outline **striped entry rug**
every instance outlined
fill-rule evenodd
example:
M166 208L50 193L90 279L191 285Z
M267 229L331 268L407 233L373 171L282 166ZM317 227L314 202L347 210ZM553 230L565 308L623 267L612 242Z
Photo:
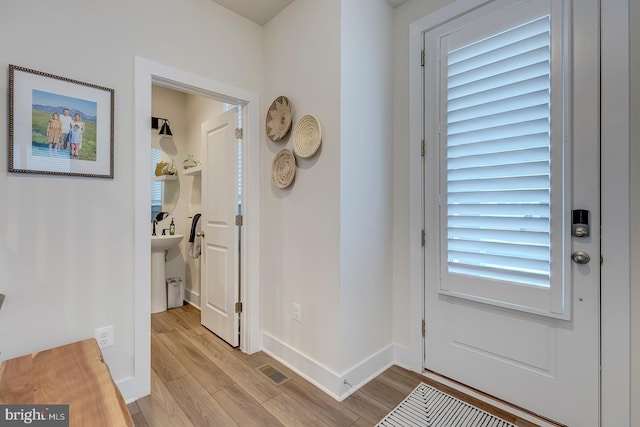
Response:
M401 403L382 420L375 427L510 427L516 426L510 423L425 384L421 383Z

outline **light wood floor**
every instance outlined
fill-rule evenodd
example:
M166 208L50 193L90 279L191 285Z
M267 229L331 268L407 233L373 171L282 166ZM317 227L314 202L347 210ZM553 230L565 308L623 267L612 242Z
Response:
M443 390L519 426L530 427L535 425L492 407L419 375L395 366L388 369L342 402L338 402L263 352L248 355L231 347L200 324L200 310L190 305L185 306L152 315L151 354L151 394L130 404L129 408L136 426L165 426L169 427L190 426L202 427L209 426L289 426L293 427L310 426L373 426L407 396L421 381ZM269 363L290 379L278 385L255 369Z

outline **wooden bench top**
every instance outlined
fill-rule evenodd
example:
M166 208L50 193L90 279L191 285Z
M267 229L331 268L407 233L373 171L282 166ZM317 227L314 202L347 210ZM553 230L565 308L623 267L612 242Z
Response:
M113 380L104 361L96 340L92 338L4 361L0 367L0 404L69 404L69 412L70 426L133 426L133 422L125 402Z

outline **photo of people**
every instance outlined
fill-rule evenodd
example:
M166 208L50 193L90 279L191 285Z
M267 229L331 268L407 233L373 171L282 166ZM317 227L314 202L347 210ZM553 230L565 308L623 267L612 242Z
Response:
M97 103L89 101L53 93L41 91L33 89L32 94L32 152L34 156L65 158L75 160L96 161L96 141Z
M60 145L60 140L62 127L62 123L60 122L58 113L53 113L47 127L47 140L49 144L49 152L51 153L53 147L57 151L59 151Z

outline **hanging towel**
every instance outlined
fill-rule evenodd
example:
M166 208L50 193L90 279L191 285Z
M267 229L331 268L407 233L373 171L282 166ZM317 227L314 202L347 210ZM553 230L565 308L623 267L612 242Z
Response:
M194 258L199 258L201 251L201 237L198 235L201 229L200 221L201 214L198 213L194 215L192 222L191 230L189 238L188 249L188 253Z
M193 216L191 228L190 235L188 242L193 243L197 233L196 228L199 218L200 220L201 215L202 214L198 213Z

